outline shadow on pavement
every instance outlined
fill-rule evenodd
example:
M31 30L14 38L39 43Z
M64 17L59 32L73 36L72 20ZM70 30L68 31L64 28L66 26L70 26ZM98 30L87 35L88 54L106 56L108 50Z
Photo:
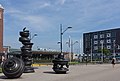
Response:
M52 71L46 71L42 73L53 74L69 74L67 73L56 73Z
M32 67L35 69L40 69L37 67Z
M0 75L0 79L10 79L6 77L7 76L2 75L1 77ZM22 77L18 78L11 78L14 79L22 79Z
M57 74L55 72L51 71L46 71L42 73L53 74Z
M0 76L0 79L7 79L7 77L5 76Z

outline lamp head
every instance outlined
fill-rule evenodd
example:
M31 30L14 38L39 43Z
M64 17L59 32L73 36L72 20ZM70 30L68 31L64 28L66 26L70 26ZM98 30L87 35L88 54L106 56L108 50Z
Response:
M69 29L73 27L68 27Z
M77 41L75 41L75 43L80 43Z
M34 34L34 36L37 36L37 34Z

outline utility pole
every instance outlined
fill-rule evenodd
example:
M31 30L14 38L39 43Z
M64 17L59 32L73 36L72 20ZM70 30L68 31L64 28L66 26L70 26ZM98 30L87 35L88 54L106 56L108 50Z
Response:
M91 64L92 62L92 38L91 40Z
M68 41L69 47L69 60L71 63L71 52L72 54L71 49L71 37L69 35L69 43Z
M103 49L104 51L103 46L103 41L100 43L102 44L101 47L101 54L102 52L101 62L103 62Z
M65 32L66 31L71 28L73 27L67 27L63 32L62 28L62 24L60 24L60 53L61 51L60 56L63 57L64 57L63 52L63 42L62 44L63 40L63 35Z
M115 40L113 40L113 47L114 45L113 50L114 48L113 53L113 55L114 59L116 55L115 52Z

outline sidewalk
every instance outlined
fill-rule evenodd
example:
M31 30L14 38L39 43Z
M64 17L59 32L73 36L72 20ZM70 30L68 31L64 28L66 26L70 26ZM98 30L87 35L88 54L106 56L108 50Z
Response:
M120 79L119 74L120 76L120 64L116 64L115 69L114 67L113 69L111 64L98 64L94 65L71 65L69 69L69 73L68 71L67 74L55 74L55 73L52 69L52 65L45 66L35 67L35 73L24 73L20 78L16 79L8 79L2 74L0 74L0 81L119 81Z

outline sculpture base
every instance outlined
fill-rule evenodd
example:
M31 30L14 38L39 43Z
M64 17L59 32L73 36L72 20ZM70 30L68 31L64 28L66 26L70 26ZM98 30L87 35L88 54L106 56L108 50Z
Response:
M68 71L70 70L67 68L56 68L54 69L55 73L60 74L66 74L67 70Z
M34 73L35 72L33 67L29 66L25 66L24 73Z

